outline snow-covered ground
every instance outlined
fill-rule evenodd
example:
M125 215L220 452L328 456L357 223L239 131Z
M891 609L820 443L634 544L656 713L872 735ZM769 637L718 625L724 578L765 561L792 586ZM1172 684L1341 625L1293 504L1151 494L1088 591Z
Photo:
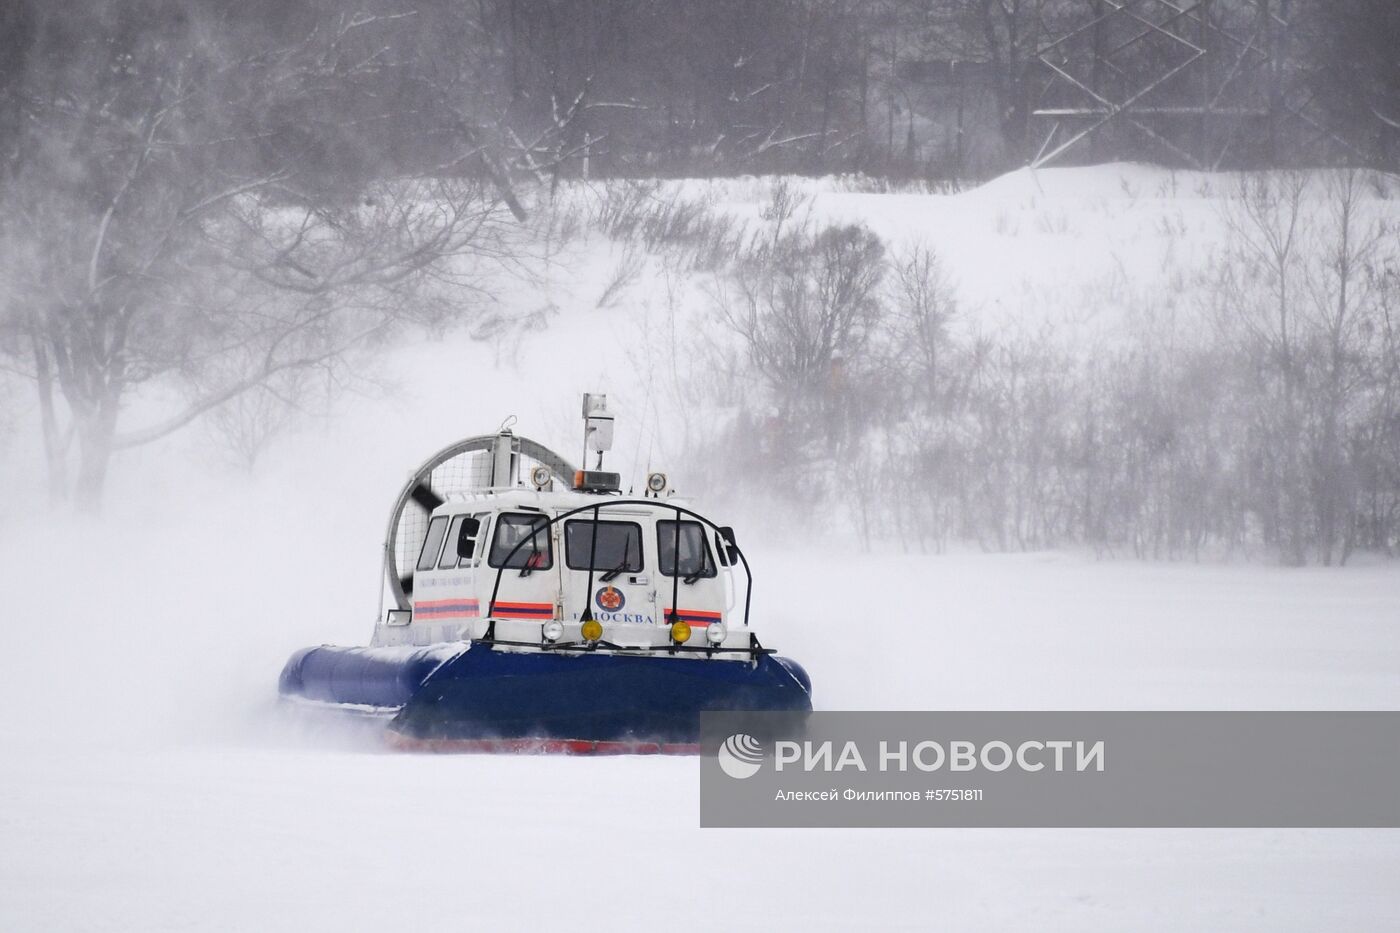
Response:
M283 649L329 636L364 637L366 578L354 539L296 529L278 541L268 518L260 542L239 522L207 526L211 537L171 548L160 529L138 537L53 531L25 542L46 555L82 553L81 569L48 570L30 558L4 677L7 718L0 735L0 927L8 929L396 929L408 922L428 928L850 929L854 928L1057 929L1389 929L1400 923L1400 836L1394 831L1044 830L738 831L698 829L698 763L689 759L588 759L402 756L325 735L307 743L268 714ZM1262 567L1156 566L1054 555L857 558L858 587L888 594L881 616L852 613L853 594L831 589L831 551L782 552L752 542L769 640L808 663L822 708L1393 708L1400 699L1400 589L1390 566L1294 572ZM185 569L152 579L150 565L176 555ZM14 568L23 557L12 544L4 558Z
M616 305L594 307L610 268L580 256L550 288L558 310L547 329L488 343L456 337L395 350L384 367L399 391L354 402L272 446L252 476L224 468L198 431L119 461L105 518L96 524L49 514L31 503L33 468L18 447L0 465L12 493L0 499L0 553L8 621L0 684L0 930L284 930L434 928L878 929L1394 929L1400 926L1400 833L1389 831L1034 830L739 831L698 829L698 763L688 759L581 759L387 755L361 736L301 733L275 715L275 678L286 655L303 644L364 642L377 609L379 544L390 500L415 462L456 437L488 431L514 413L518 431L572 454L579 391L608 390L620 417L613 467L631 475L651 462L685 484L687 465L669 459L666 332L662 297L645 277ZM823 709L1395 709L1400 703L1400 566L1367 560L1344 568L1291 570L1260 564L1149 564L1069 553L916 555L860 552L838 533L807 543L739 516L716 516L734 524L756 570L755 612L765 641L804 661ZM999 214L1024 210L1002 187L1031 183L1019 175L952 198L829 192L877 226L881 209L911 219L952 210L996 238ZM1068 231L1147 222L1128 208L1085 209L1074 199L1126 197L1121 168L1072 183L1074 194L1040 194L1028 217L1064 211ZM1167 182L1129 176L1140 203ZM1002 238L1030 261L1049 246ZM1182 209L1209 215L1182 181ZM878 594L879 614L859 609Z

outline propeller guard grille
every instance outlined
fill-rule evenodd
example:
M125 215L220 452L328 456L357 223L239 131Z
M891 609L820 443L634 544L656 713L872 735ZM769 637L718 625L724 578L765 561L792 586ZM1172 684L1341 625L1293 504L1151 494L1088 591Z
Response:
M450 495L482 490L490 485L494 449L498 440L509 440L518 454L517 472L508 485L514 485L537 465L547 467L555 479L568 485L572 480L576 468L558 454L529 438L493 434L468 438L441 450L416 469L397 497L392 510L385 540L385 571L396 606L401 609L411 609L412 582L415 566L425 538L430 513Z

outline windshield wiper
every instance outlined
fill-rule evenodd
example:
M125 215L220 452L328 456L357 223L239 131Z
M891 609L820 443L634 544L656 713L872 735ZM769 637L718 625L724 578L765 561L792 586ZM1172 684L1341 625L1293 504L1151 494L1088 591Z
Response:
M607 583L614 579L626 569L630 556L630 537L625 541L624 552L621 562L614 568L608 571L600 577L600 582Z
M683 582L687 585L692 585L701 578L710 575L711 567L711 563L707 554L700 562L700 568L694 572L687 574L683 577Z

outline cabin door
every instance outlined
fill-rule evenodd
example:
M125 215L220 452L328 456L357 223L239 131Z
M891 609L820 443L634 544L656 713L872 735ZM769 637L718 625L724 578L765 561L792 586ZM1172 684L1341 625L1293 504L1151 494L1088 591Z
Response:
M614 512L601 514L597 521L587 514L563 520L561 575L565 620L575 623L580 621L586 608L601 623L657 624L656 579L653 569L648 566L645 530L651 523Z

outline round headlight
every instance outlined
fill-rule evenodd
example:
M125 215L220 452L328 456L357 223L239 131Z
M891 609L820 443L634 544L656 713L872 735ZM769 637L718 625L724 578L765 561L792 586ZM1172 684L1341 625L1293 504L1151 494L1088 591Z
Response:
M727 627L721 622L711 622L706 629L706 639L712 644L716 645L722 643L727 635Z
M670 629L670 636L677 644L684 644L690 639L692 631L690 625L686 622L682 620L677 620L672 625Z
M542 630L542 634L545 640L552 642L558 641L563 635L563 624L558 620L550 620L543 625Z
M667 478L664 473L656 472L649 474L647 481L647 488L652 492L658 494L666 489L667 485Z
M552 478L552 473L548 467L541 465L533 468L530 475L532 485L538 490L543 490L551 484Z
M584 640L590 642L596 642L601 639L603 632L602 624L595 619L590 618L584 622L581 627L581 634Z

